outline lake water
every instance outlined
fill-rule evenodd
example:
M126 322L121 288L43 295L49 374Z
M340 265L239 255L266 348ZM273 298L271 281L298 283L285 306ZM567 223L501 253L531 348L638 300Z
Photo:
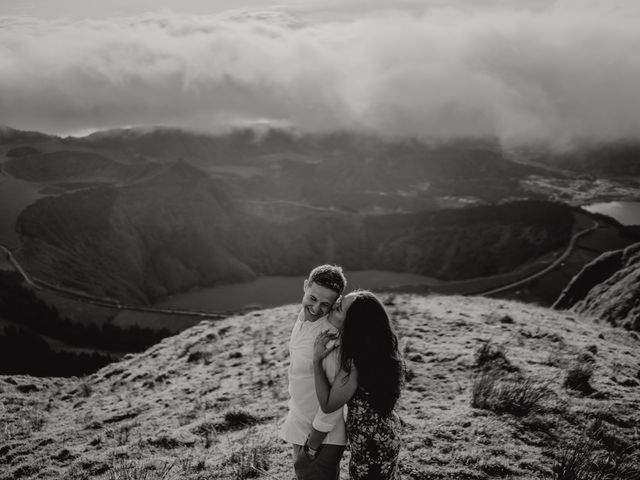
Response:
M640 225L640 202L619 201L621 202L614 202L598 203L582 207L587 211L606 215L615 219L624 225Z
M249 307L257 307L266 308L299 302L302 297L304 276L294 277L266 276L250 282L201 289L183 294L175 295L162 302L160 306L171 306L208 311L236 311ZM371 270L363 271L347 272L348 282L347 291L358 288L373 289L380 289L396 285L429 283L434 284L441 283L437 279L419 275Z

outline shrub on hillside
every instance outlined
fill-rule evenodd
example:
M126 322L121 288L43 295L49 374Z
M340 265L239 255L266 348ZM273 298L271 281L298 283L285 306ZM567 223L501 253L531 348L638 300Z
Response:
M539 408L544 400L548 398L551 393L545 385L525 377L510 379L505 378L499 371L494 369L481 372L475 380L472 389L472 396L471 403L472 407L484 409L500 413L509 413L516 416L524 416Z
M568 369L565 376L564 385L567 388L581 392L584 394L590 394L594 392L594 389L590 383L594 370L594 364L591 360L586 361L578 359L579 360L574 361Z
M11 149L6 152L6 158L17 158L26 156L31 155L39 154L41 152L32 146L24 145L23 146L19 146Z
M475 352L475 361L477 366L483 369L499 369L507 371L514 371L518 369L513 366L507 357L504 345L496 344L490 339L482 342Z
M220 432L240 430L253 425L259 422L259 419L250 413L243 410L230 410L224 414L224 420L216 425L216 430Z
M554 463L552 470L554 480L612 480L616 479L623 480L640 478L640 462L636 454L635 458L631 448L627 448L621 451L610 451L599 441L602 431L598 428L594 431L588 428L579 435L571 437L558 445L554 454Z
M259 439L255 439L253 434L245 436L241 441L240 447L233 451L225 463L231 480L243 480L260 477L267 472L270 466L268 443ZM251 437L253 439L250 443L248 440Z

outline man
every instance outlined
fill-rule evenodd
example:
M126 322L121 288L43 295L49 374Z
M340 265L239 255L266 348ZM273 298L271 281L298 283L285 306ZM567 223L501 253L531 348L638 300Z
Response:
M289 347L290 353L290 365L288 373L290 402L288 414L280 433L281 438L293 445L294 469L298 480L336 480L339 476L339 465L346 443L346 433L342 408L330 414L324 414L319 407L315 389L313 363L314 341L318 334L325 331L337 332L337 328L330 323L326 316L346 287L346 281L341 267L333 265L322 265L313 269L304 283L304 295L302 301L302 307L292 331ZM329 381L333 381L339 370L339 361L336 349L323 360L323 367Z

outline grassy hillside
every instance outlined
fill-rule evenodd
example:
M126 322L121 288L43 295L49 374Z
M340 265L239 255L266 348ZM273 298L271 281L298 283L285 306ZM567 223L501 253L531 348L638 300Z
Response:
M11 158L4 162L4 170L16 178L34 182L46 183L55 182L72 182L76 180L89 181L131 181L151 172L157 167L151 164L125 165L111 160L101 154L89 151L58 151L54 152L41 153Z
M617 326L621 326L630 330L640 331L640 243L636 243L623 249L607 252L598 257L588 264L571 280L554 306L558 308L571 308L577 312L594 316Z
M397 327L409 373L398 411L404 422L401 471L408 480L516 478L521 479L604 478L570 476L572 467L609 473L611 479L635 479L640 475L640 452L636 428L640 421L639 340L628 333L571 313L563 313L518 303L480 298L398 295L383 296ZM288 306L213 322L204 322L137 355L130 355L88 377L72 379L0 376L0 397L5 408L0 413L0 479L112 479L121 478L208 479L240 480L249 478L278 479L291 478L290 449L276 438L278 424L286 412L287 342L297 306ZM343 461L342 479L346 479L348 455Z
M603 177L627 176L632 177L640 175L640 163L638 159L640 152L640 142L633 140L587 145L562 154L551 155L543 160L547 163L583 173Z
M538 201L524 201L463 209L445 209L433 212L374 215L265 200L259 208L224 182L206 177L203 172L183 162L177 162L140 182L122 187L102 187L40 200L22 212L16 227L23 243L17 257L34 276L96 294L116 297L126 302L141 303L159 300L170 294L196 287L251 279L258 275L302 275L314 264L336 262L351 270L376 269L420 274L450 280L464 279L507 272L527 261L568 244L574 219L570 208L560 204Z

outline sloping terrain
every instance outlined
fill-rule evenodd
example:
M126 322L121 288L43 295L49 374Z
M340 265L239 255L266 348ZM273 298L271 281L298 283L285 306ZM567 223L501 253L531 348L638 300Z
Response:
M636 140L629 140L606 143L586 145L565 153L547 156L543 161L549 164L587 174L603 177L627 176L631 177L640 175L640 164L637 159L640 152L640 143Z
M141 185L118 188L110 186L76 192L40 201L27 208L19 218L16 228L21 235L22 247L18 256L29 271L37 276L101 295L112 295L134 303L145 303L150 298L162 297L169 291L183 290L200 283L210 284L220 281L238 281L253 277L247 268L235 260L221 245L218 233L229 220L224 208L224 188L203 176L200 171L183 162L167 166Z
M15 225L23 246L16 255L27 271L38 278L102 296L115 297L125 302L148 303L191 288L251 279L258 275L299 275L307 271L310 264L339 263L351 270L377 269L422 274L447 280L486 276L509 271L531 259L566 245L571 236L574 219L570 207L539 201L510 202L502 205L412 213L377 215L272 202L269 208L258 207L222 180L207 177L202 171L184 162L166 165L154 176L124 187L100 187L41 200L24 210Z
M612 324L640 332L640 242L626 248L605 253L586 265L579 274L574 277L555 304L554 308L572 308L572 310L599 318Z
M16 178L33 182L44 183L84 181L132 181L152 171L155 167L151 164L127 165L113 161L102 155L94 152L70 151L65 150L48 153L40 153L11 158L4 163L4 170Z
M404 422L401 470L406 480L428 479L553 478L553 469L571 464L569 452L581 452L577 461L584 467L596 460L613 472L611 478L635 479L640 473L637 426L640 422L639 340L622 330L573 313L558 312L514 302L468 297L388 295L382 296L396 324L408 369L407 383L398 410ZM297 307L292 305L212 322L204 322L139 354L131 355L85 378L0 377L0 424L0 479L164 478L169 479L290 479L290 449L277 438L277 425L286 412L287 343ZM542 395L529 405L519 393L523 391ZM347 479L345 457L341 479ZM606 460L619 459L618 468Z
M239 130L213 135L166 128L107 130L82 138L62 138L8 129L0 131L0 168L6 179L19 187L34 189L41 198L20 212L24 202L11 207L1 236L19 248L18 256L30 273L46 281L97 295L115 297L128 303L150 303L192 288L245 280L260 275L295 275L306 271L311 263L341 262L351 269L381 269L438 276L447 280L483 276L510 271L523 263L562 246L570 235L571 217L566 207L550 204L525 204L536 195L520 185L528 175L545 171L510 161L494 139L458 139L429 145L415 140L383 139L348 133L306 135L284 130ZM525 201L516 207L486 204L519 198ZM293 255L284 255L293 246Z

